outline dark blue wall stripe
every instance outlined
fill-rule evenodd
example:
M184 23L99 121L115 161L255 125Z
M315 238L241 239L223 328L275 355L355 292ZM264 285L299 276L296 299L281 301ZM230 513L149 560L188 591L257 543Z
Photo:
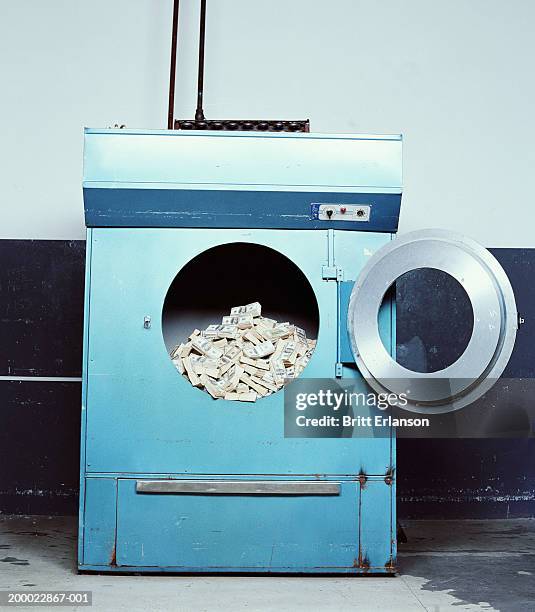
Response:
M0 381L0 513L25 514L76 514L79 483L79 448L81 383Z
M84 286L85 241L74 241L0 240L0 376L50 376L79 377L81 368Z

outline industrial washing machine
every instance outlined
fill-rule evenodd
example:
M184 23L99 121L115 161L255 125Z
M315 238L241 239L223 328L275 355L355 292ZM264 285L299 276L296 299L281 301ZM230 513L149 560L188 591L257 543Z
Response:
M230 306L260 300L269 316L299 324L318 344L302 377L360 379L363 365L356 366L354 336L346 323L353 283L377 251L390 243L397 230L401 199L401 138L397 136L362 136L277 133L227 133L87 129L85 134L84 186L87 250L82 411L79 569L84 571L199 572L394 573L396 566L395 435L377 437L309 438L284 437L283 392L277 392L252 404L215 399L191 385L177 371L168 353L186 332L222 316ZM392 353L394 342L393 308L388 300L375 318L386 351Z

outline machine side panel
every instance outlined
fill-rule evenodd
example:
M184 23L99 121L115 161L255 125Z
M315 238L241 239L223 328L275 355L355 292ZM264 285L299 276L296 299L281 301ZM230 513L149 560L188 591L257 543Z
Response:
M84 300L83 354L82 359L82 385L81 408L80 457L80 480L79 503L79 527L78 550L78 559L81 564L83 555L84 514L85 496L85 476L86 454L87 407L88 399L87 391L88 373L89 331L90 309L91 266L92 240L92 229L88 228L86 235L85 293Z
M358 516L357 485L354 480L341 483L339 495L316 496L302 495L287 496L251 495L201 495L145 494L136 492L136 480L121 479L119 483L117 550L117 565L130 567L141 566L175 567L179 571L200 568L204 571L218 570L243 571L260 568L266 572L295 571L304 567L309 572L352 568L356 565L358 544Z

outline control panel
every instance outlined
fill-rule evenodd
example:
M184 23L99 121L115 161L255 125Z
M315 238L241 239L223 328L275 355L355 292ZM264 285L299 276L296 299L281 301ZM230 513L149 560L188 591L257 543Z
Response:
M367 222L370 220L371 206L367 205L341 204L319 203L315 203L311 205L312 218L323 221L342 221Z

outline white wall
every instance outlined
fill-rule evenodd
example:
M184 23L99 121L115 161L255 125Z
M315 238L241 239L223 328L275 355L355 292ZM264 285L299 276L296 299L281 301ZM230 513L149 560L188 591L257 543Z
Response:
M432 226L460 230L489 246L535 246L531 180L535 166L535 89L533 76L535 3L531 0L447 0L208 0L205 108L207 117L310 118L314 132L404 133L404 192L401 231ZM0 211L0 238L82 238L84 234L81 193L82 128L126 123L128 127L165 128L172 0L0 0ZM196 41L198 0L181 0L182 43L179 51L177 116L192 117L195 101Z

